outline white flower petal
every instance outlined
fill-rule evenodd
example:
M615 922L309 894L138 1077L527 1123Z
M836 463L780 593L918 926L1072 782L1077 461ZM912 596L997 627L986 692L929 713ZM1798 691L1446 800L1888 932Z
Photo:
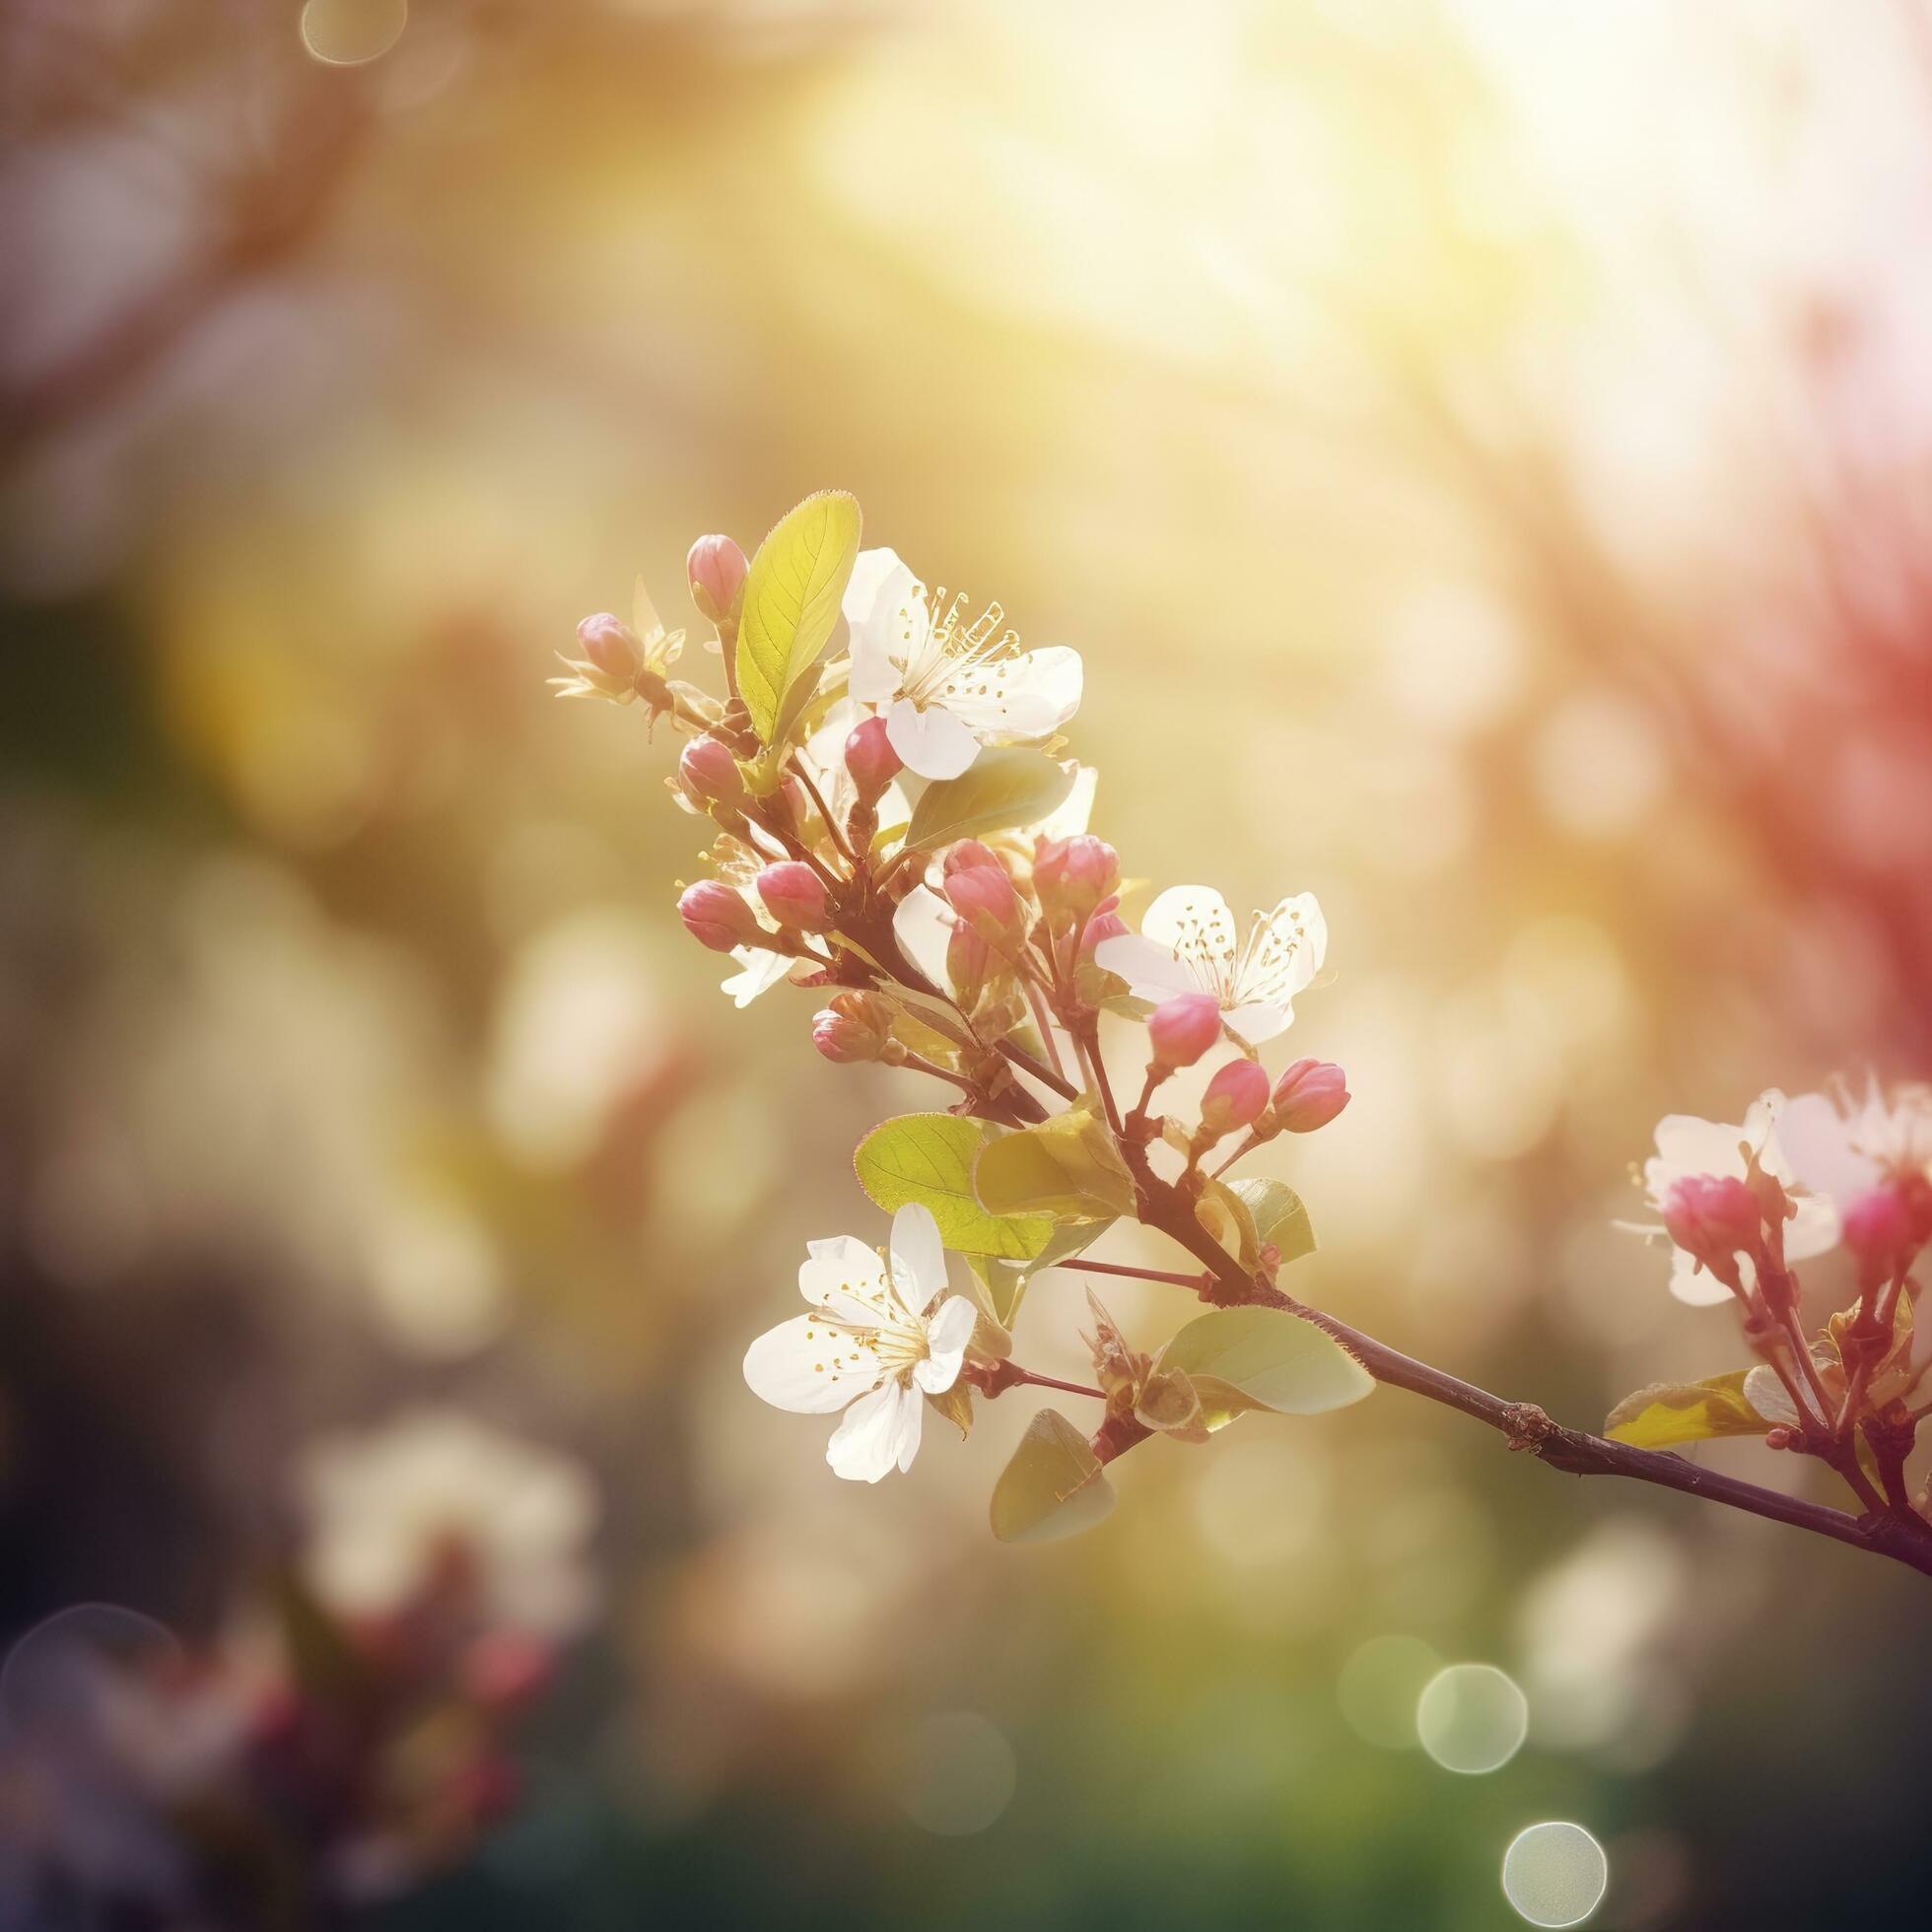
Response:
M876 1251L856 1237L842 1236L808 1242L808 1259L799 1267L798 1287L805 1300L818 1305L840 1304L836 1311L845 1319L846 1305L856 1300L869 1306L873 1313L886 1304L888 1291L884 1264Z
M943 1246L933 1214L922 1204L908 1203L895 1211L890 1239L895 1286L903 1303L915 1315L922 1314L929 1302L946 1288L947 1275Z
M1777 1123L1777 1138L1797 1182L1818 1194L1828 1195L1842 1203L1877 1185L1883 1175L1879 1162L1852 1144L1858 1122L1846 1119L1825 1094L1807 1092L1788 1101Z
M877 1373L870 1353L858 1347L852 1337L829 1325L822 1315L806 1314L793 1318L754 1340L743 1360L743 1373L751 1391L772 1406L794 1413L823 1414L843 1409L869 1386Z
M1272 911L1258 920L1241 951L1234 994L1237 1004L1257 1000L1288 1007L1294 995L1306 989L1320 969L1327 948L1326 921L1313 894L1305 893L1282 899Z
M1796 1215L1785 1223L1783 1241L1786 1261L1795 1262L1811 1259L1830 1251L1840 1239L1840 1220L1835 1203L1826 1196L1793 1196Z
M868 619L879 606L888 586L897 575L903 575L909 587L914 576L892 548L882 547L860 551L855 561L842 600L842 609L850 624L857 626ZM897 603L904 590L895 585L888 610Z
M961 1296L949 1296L942 1304L927 1327L928 1357L917 1364L913 1376L919 1388L929 1394L943 1393L955 1384L978 1318L974 1303Z
M1082 691L1082 667L1078 653L1065 647L1049 647L1010 657L962 667L939 688L940 703L964 722L982 743L1035 739L1049 736L1076 713Z
M945 958L955 920L947 904L934 892L923 884L915 886L894 910L893 932L903 951L928 979L943 991L950 988Z
M1661 1120L1656 1131L1657 1157L1645 1167L1646 1184L1654 1187L1652 1169L1665 1188L1676 1179L1702 1174L1741 1178L1745 1170L1740 1145L1747 1138L1743 1127L1683 1115L1670 1115Z
M908 1469L919 1446L925 1402L918 1394L895 1378L852 1404L828 1444L827 1460L836 1475L847 1480L876 1483L895 1467Z
M1094 959L1103 969L1125 979L1135 996L1156 1003L1178 994L1215 991L1191 964L1176 957L1167 947L1143 935L1130 933L1103 938L1094 949Z
M1679 1300L1693 1306L1713 1306L1733 1299L1732 1290L1706 1270L1699 1270L1692 1258L1683 1250L1673 1248L1670 1291Z
M1197 885L1183 885L1166 889L1152 901L1141 921L1141 934L1178 956L1209 960L1224 965L1229 974L1239 952L1238 929L1228 902L1214 889Z
M793 963L791 955L758 948L739 946L732 949L730 956L739 963L742 970L721 982L721 990L732 998L734 1005L740 1009L785 979Z
M1225 1012L1222 1021L1229 1031L1248 1046L1257 1046L1276 1037L1291 1024L1291 1007L1263 1000L1246 1002Z
M898 694L902 671L893 661L895 655L903 664L909 649L923 643L928 619L912 574L889 550L861 553L842 604L850 626L851 666L847 687L852 698L867 704L883 703ZM916 634L910 646L906 635L909 625ZM873 560L890 559L882 571Z
M908 700L894 701L886 715L888 740L909 771L930 780L944 780L959 776L975 761L980 743L963 722L951 712L935 705L921 711Z

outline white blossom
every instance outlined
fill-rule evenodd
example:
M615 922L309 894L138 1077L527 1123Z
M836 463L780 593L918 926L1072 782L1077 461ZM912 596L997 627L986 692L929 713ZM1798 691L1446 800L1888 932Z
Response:
M744 1376L754 1393L778 1408L800 1414L844 1413L826 1450L828 1463L840 1478L876 1483L893 1469L909 1470L920 1444L926 1396L943 1394L957 1381L976 1319L975 1306L965 1297L946 1295L945 1259L935 1221L926 1208L909 1204L893 1217L888 1261L854 1236L812 1241L797 1280L811 1311L781 1324L753 1342L744 1358Z
M1178 886L1161 893L1146 910L1139 934L1121 934L1101 941L1093 955L1100 966L1124 979L1137 997L1157 1003L1179 994L1205 992L1217 1000L1228 1031L1253 1047L1279 1034L1291 1023L1293 997L1310 985L1324 960L1328 929L1312 893L1282 899L1270 913L1257 912L1242 941L1230 907L1219 893L1204 886Z
M1747 1151L1755 1152L1759 1168L1791 1191L1797 1181L1780 1140L1785 1096L1779 1089L1768 1089L1750 1105L1742 1124L1715 1123L1689 1115L1667 1115L1656 1128L1656 1153L1644 1162L1642 1178L1648 1205L1661 1215L1673 1188L1681 1181L1701 1176L1742 1180L1748 1178ZM1838 1238L1838 1217L1829 1198L1798 1192L1791 1194L1798 1213L1784 1225L1783 1247L1788 1261L1807 1260L1830 1250ZM1674 1244L1670 1292L1690 1305L1714 1305L1731 1299L1731 1289L1707 1270L1699 1270L1693 1257ZM1660 1227L1622 1223L1651 1237L1663 1232ZM1750 1285L1752 1260L1744 1255L1740 1265Z
M299 1481L310 1523L302 1569L320 1601L344 1615L379 1615L401 1607L430 1580L439 1561L454 1552L473 1567L479 1598L492 1621L533 1632L561 1636L581 1626L594 1608L597 1590L586 1550L599 1510L589 1472L569 1455L505 1436L456 1411L420 1408L367 1433L323 1438L305 1455Z
M996 603L968 623L963 593L946 600L943 590L930 592L890 548L860 553L842 602L851 632L850 695L883 713L891 744L910 772L932 781L957 777L971 765L981 745L1045 740L1075 714L1081 697L1082 667L1078 653L1061 646L1023 652Z

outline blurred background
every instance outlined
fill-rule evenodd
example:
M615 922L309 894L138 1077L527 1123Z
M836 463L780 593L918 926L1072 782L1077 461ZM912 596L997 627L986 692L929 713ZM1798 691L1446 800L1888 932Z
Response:
M219 1915L178 1856L185 1720L164 1722L161 1775L49 1774L31 1734L79 1653L246 1656L251 1604L293 1572L351 1609L394 1602L446 1496L476 1489L515 1623L554 1644L502 1823L355 1874L358 1925L1500 1927L1502 1849L1528 1824L1572 1819L1608 1850L1603 1926L1903 1924L1929 1877L1918 1777L1932 1690L1922 1579L1758 1521L1549 1474L1406 1396L1134 1456L1107 1524L1041 1550L995 1546L985 1499L1030 1411L1017 1395L870 1493L830 1478L819 1425L765 1410L739 1377L745 1342L785 1314L805 1238L878 1231L846 1161L865 1126L932 1100L914 1076L820 1062L800 993L735 1014L671 911L699 843L635 714L550 702L551 652L643 573L671 624L692 536L757 536L809 489L843 486L922 575L1002 600L1026 642L1079 647L1089 695L1071 733L1131 876L1215 883L1240 907L1313 889L1329 912L1333 983L1303 1000L1291 1046L1342 1061L1357 1097L1332 1131L1259 1162L1304 1192L1322 1244L1297 1290L1408 1349L1588 1426L1631 1387L1740 1358L1728 1316L1671 1302L1664 1257L1611 1228L1662 1112L1736 1120L1760 1086L1932 1070L1932 8L1649 0L1194 0L1171 6L995 0L12 0L0 23L0 1923L38 1927L310 1923ZM1415 1746L1415 1693L1453 1661L1494 1663L1528 1695L1528 1744L1490 1775L1456 1775ZM1035 1283L1019 1331L1026 1358L1067 1372L1080 1283L1064 1272ZM1108 1300L1143 1345L1189 1312L1154 1286ZM1750 1443L1696 1452L1768 1481L1804 1475Z

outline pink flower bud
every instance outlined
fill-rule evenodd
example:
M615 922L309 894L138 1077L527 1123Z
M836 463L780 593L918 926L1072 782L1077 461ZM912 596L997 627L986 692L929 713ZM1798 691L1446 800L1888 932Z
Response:
M1081 933L1079 952L1082 961L1089 961L1096 946L1105 938L1127 934L1131 930L1117 912L1110 909L1096 912L1087 922Z
M1002 867L994 864L969 866L951 872L944 877L944 893L954 912L982 932L1005 932L1018 929L1022 911L1010 879Z
M803 862L784 861L767 866L757 875L756 889L767 911L781 927L807 932L822 931L826 925L827 911L824 883L816 872Z
M1335 1064L1304 1058L1287 1067L1276 1084L1272 1099L1278 1127L1289 1133L1305 1133L1317 1130L1335 1119L1350 1100L1345 1070Z
M687 577L693 600L702 615L714 624L723 621L729 613L747 575L749 565L739 545L727 535L714 534L699 537L687 554Z
M1269 1101L1269 1081L1265 1070L1255 1062L1237 1058L1220 1068L1210 1079L1203 1096L1201 1112L1203 1128L1217 1137L1251 1126L1259 1117Z
M1167 1072L1193 1065L1214 1045L1221 1033L1221 1011L1215 997L1206 993L1188 993L1171 997L1156 1006L1146 1021L1154 1064Z
M885 720L880 716L864 720L850 732L844 747L845 762L862 802L868 804L876 800L903 767L903 762L890 744Z
M588 661L607 676L620 680L634 679L645 663L644 648L635 632L614 614L606 612L586 617L578 625L578 639Z
M1899 1186L1883 1185L1858 1196L1842 1211L1842 1242L1858 1263L1862 1283L1884 1282L1904 1268L1923 1243L1918 1237L1912 1204Z
M942 874L948 876L957 871L970 868L985 867L1003 869L997 854L983 843L971 839L958 842L946 852L941 864Z
M769 945L770 937L741 894L718 880L703 880L687 888L678 901L678 911L688 931L706 946L718 952L728 952L738 945Z
M702 733L687 742L679 759L679 777L686 791L698 799L729 801L741 797L744 788L742 775L729 748L719 738L709 733Z
M1082 834L1064 839L1037 841L1033 869L1034 886L1048 915L1070 922L1085 918L1113 893L1119 881L1119 855L1108 843L1090 835Z
M836 995L828 1007L813 1015L811 1041L818 1052L832 1062L843 1064L877 1061L883 1053L890 1033L890 1016L881 1003L862 992Z
M1741 1252L1757 1258L1762 1250L1762 1222L1760 1202L1750 1186L1743 1179L1703 1175L1687 1177L1672 1185L1663 1203L1663 1220L1673 1242L1722 1280L1735 1286L1740 1276L1735 1258Z

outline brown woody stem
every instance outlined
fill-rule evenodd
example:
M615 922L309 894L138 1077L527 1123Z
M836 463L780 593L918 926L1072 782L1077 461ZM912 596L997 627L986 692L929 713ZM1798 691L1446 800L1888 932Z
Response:
M1123 1146L1138 1187L1141 1222L1158 1228L1198 1258L1217 1277L1223 1303L1278 1306L1326 1330L1378 1380L1450 1408L1503 1434L1512 1448L1524 1450L1553 1469L1577 1476L1614 1476L1661 1486L1829 1538L1932 1575L1932 1527L1907 1503L1859 1515L1786 1494L1714 1472L1669 1452L1637 1448L1558 1425L1537 1405L1511 1402L1406 1354L1326 1313L1301 1303L1257 1276L1251 1276L1201 1226L1185 1197L1152 1174L1141 1148ZM1108 1445L1115 1455L1133 1444Z

